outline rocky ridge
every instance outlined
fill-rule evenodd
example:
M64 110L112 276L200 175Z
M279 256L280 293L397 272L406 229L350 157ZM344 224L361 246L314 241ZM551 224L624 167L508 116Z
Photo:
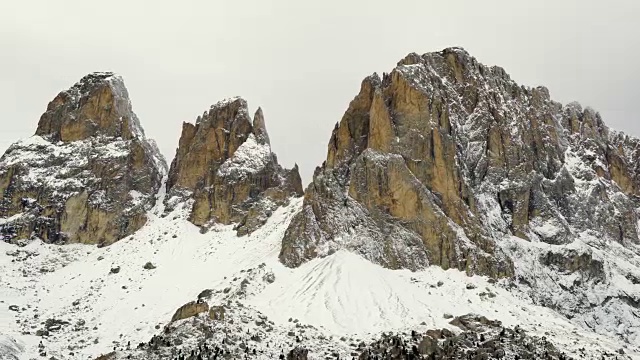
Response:
M389 74L368 76L332 134L325 162L315 171L312 183L306 188L303 209L295 216L285 234L279 260L290 268L345 248L386 267L416 270L433 265L484 275L514 278L537 303L549 306L589 328L604 333L614 332L632 342L637 339L640 322L640 288L637 283L640 251L638 233L639 186L638 159L639 140L609 129L595 110L573 103L566 105L553 101L545 87L528 88L515 83L503 68L484 66L462 48L449 48L440 52L406 55Z
M49 104L45 113L41 116L36 133L30 138L13 144L0 159L0 238L5 241L20 241L36 237L52 243L82 243L108 245L136 231L145 224L147 211L155 204L157 193L166 170L166 165L154 142L146 138L137 117L133 112L127 91L121 78L113 73L93 73L84 77L69 89L58 94Z
M272 152L262 110L258 109L252 121L249 115L247 103L243 98L232 98L218 102L196 120L196 124L184 123L178 149L170 168L167 186L167 209L171 211L177 204L192 200L189 220L196 225L206 228L214 224L236 224L238 235L244 235L252 232L266 222L276 208L287 204L290 197L302 195L303 190L297 165L291 170L283 169L278 163L276 155Z
M226 307L234 315L226 322L213 319L205 315L198 315L165 328L161 334L155 336L145 343L127 346L102 356L97 359L180 359L191 360L211 358L279 359L300 360L323 358L331 359L346 358L365 360L382 359L386 360L403 359L536 359L570 360L575 358L558 350L550 338L533 336L518 327L513 328L503 327L501 323L475 314L469 314L457 317L450 322L458 330L434 329L382 334L380 338L369 342L351 338L333 339L322 335L312 326L302 324L296 321L288 332L283 329L274 329L275 324L262 314L253 312L238 303L229 303ZM582 358L613 358L618 354L602 352L592 353L581 351Z
M441 52L418 55L413 53L404 58L390 74L368 76L362 83L361 90L333 131L326 160L317 170L305 194L305 208L290 227L283 243L281 258L286 265L295 266L313 257L325 255L339 248L350 248L385 266L414 269L433 264L482 274L509 275L513 272L509 259L505 257L495 243L505 236L513 235L523 239L555 244L569 244L585 230L622 244L638 244L637 221L638 170L637 153L640 143L637 139L609 130L595 111L574 103L564 106L552 100L546 87L528 88L516 84L502 68L482 65L461 48L450 48ZM337 217L350 219L343 224L336 222Z

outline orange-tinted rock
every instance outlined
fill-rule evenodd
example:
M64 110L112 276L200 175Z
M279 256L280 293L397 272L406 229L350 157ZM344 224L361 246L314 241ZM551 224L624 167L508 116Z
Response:
M154 142L146 138L136 116L132 110L127 91L121 78L111 73L94 73L86 76L68 90L61 92L49 105L41 118L35 135L11 146L0 160L0 217L9 218L0 227L0 234L4 239L14 241L36 237L48 242L76 242L107 245L133 233L145 224L147 211L154 205L156 194L166 170L166 165Z
M215 104L197 120L195 125L185 123L177 152L171 166L167 186L170 201L192 199L193 203L189 220L198 226L207 226L214 223L235 224L239 235L250 233L262 225L277 207L287 204L290 196L301 196L303 191L297 165L291 170L284 169L278 164L276 156L272 152L262 112L259 108L252 121L249 115L246 101L240 98L232 98ZM170 203L169 208L175 205Z

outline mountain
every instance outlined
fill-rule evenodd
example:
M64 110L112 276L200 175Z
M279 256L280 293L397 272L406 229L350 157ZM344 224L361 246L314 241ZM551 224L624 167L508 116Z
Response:
M155 204L157 193L166 170L166 165L154 142L146 138L138 119L133 112L127 90L121 78L111 73L93 73L84 77L69 89L58 94L49 104L45 113L41 116L35 135L30 138L13 144L0 159L0 238L10 241L38 238L51 243L80 243L108 245L139 230L147 220L146 212Z
M326 161L315 172L312 184L306 189L304 210L293 221L283 242L282 262L294 267L314 257L323 256L342 248L352 250L386 267L417 269L430 265L495 276L513 275L512 262L495 243L505 236L516 236L521 239L558 245L571 243L585 231L623 246L638 245L638 153L639 141L608 129L595 111L572 104L565 106L551 100L547 89L540 87L531 89L519 86L501 68L483 66L461 48L450 48L441 52L422 55L410 54L381 79L375 74L364 80L360 91L332 133Z
M235 224L239 235L251 233L264 224L276 208L288 204L290 196L302 196L303 190L297 165L291 170L283 169L278 163L276 155L272 152L262 110L258 109L252 121L249 115L247 103L243 98L232 98L218 102L196 120L196 124L184 123L178 149L170 169L167 185L167 208L171 209L188 199L192 200L190 219L192 223L205 228L214 224Z
M403 58L389 74L368 76L331 135L326 159L304 192L297 169L283 170L272 153L261 109L251 119L245 99L231 98L216 103L192 124L184 123L179 145L164 184L147 191L144 226L106 247L72 243L60 247L38 233L28 242L17 241L22 234L0 244L0 359L197 359L201 358L372 359L436 358L441 359L640 359L640 265L637 140L607 128L597 111L575 104L563 105L552 100L546 88L518 86L502 68L484 66L460 47ZM40 159L67 154L58 148L83 143L82 133L94 140L91 152L127 139L127 127L87 120L86 129L57 130L46 119L36 140L48 143L47 148L16 147L3 157L2 164L34 164L21 168L23 183L60 167L72 157L50 163ZM75 191L93 186L84 168L68 178L81 180ZM146 173L163 174L158 164L160 156L149 155ZM112 207L114 216L127 216L127 197ZM0 217L5 228L31 213ZM124 155L109 165L116 170L131 164ZM65 179L66 168L48 176Z
M546 87L528 88L516 84L502 68L482 65L462 48L451 48L423 55L409 54L389 74L368 76L331 136L326 161L315 171L312 183L306 189L303 209L293 219L284 237L279 259L292 268L314 258L323 257L345 248L385 267L417 270L433 265L461 270L467 273L511 278L520 283L536 302L553 308L570 318L579 318L586 326L603 333L614 333L632 342L640 341L640 313L638 213L640 208L638 166L640 140L608 129L597 112L574 103L565 106L552 100Z

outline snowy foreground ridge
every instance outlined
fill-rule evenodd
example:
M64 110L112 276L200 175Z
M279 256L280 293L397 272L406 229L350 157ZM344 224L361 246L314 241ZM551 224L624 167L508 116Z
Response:
M57 246L34 242L22 248L0 242L0 302L0 348L5 359L41 358L39 354L46 353L46 358L94 358L113 350L148 341L168 323L177 308L195 298L203 289L213 289L212 305L224 295L223 289L234 288L255 269L269 275L249 280L245 295L236 301L245 311L263 314L274 323L269 337L254 345L267 351L266 344L277 353L296 343L288 334L292 331L299 335L299 324L311 325L319 336L304 343L310 350L310 358L322 358L322 353L314 353L314 344L322 345L321 339L332 339L341 357L349 357L352 338L368 342L383 332L443 328L460 331L448 323L445 314L456 316L471 313L502 321L508 327L518 326L532 334L551 338L556 346L569 354L581 355L580 348L597 358L604 353L612 354L623 348L627 357L636 358L640 355L637 345L625 344L587 330L565 319L550 309L533 305L529 299L517 291L509 291L507 281L494 282L485 277L468 277L462 272L434 267L418 272L387 270L351 253L342 251L307 263L296 269L287 269L277 259L281 238L292 216L301 207L301 200L293 200L290 206L278 209L266 225L252 235L238 238L231 226L217 228L205 234L184 219L186 211L180 208L165 218L150 214L151 221L136 234L111 246L101 248L79 245ZM45 319L56 319L64 323L59 330L52 330L47 338L34 335ZM156 269L144 269L145 262L152 262ZM252 323L246 323L247 330L257 327ZM15 304L17 311L9 310ZM263 277L273 281L260 281Z

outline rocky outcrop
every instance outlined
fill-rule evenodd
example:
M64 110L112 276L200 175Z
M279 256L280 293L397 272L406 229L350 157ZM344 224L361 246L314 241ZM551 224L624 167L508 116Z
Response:
M209 318L212 320L220 321L224 321L225 310L223 306L215 306L211 308L209 312Z
M298 346L294 348L289 351L286 357L287 360L307 360L308 358L309 350L303 347Z
M596 283L604 281L606 277L606 273L602 261L594 259L591 254L585 253L578 253L576 250L570 249L560 253L549 251L547 252L541 257L540 262L544 265L550 267L555 271L562 274L571 274L579 272L585 280L595 281Z
M0 238L6 241L15 241L37 237L51 243L83 243L107 245L133 233L145 224L147 211L155 204L155 196L166 171L166 165L154 142L146 138L138 120L132 109L127 91L121 78L111 73L94 73L86 76L68 90L62 92L53 99L40 119L36 133L33 137L13 144L0 159Z
M209 305L205 302L200 302L192 301L178 308L172 317L171 322L173 322L189 318L205 312L209 311Z
M637 157L640 141L609 130L595 111L572 104L565 106L551 100L547 89L519 87L500 67L486 67L461 48L450 48L440 52L420 55L413 53L404 58L390 74L368 76L362 83L361 89L332 133L326 160L315 172L311 185L306 189L303 209L293 220L284 237L280 259L287 266L295 267L312 258L325 256L339 249L348 249L386 267L418 269L431 264L494 276L513 275L513 262L502 252L499 242L509 236L552 244L568 244L585 230L621 244L639 243L637 230L639 182Z
M290 197L302 195L303 191L297 165L291 170L283 169L278 163L275 154L271 152L270 141L266 129L262 110L258 109L252 121L249 115L246 101L240 98L232 98L217 103L196 120L196 124L184 123L182 133L176 155L171 165L167 184L168 196L167 204L169 209L186 200L193 200L189 220L194 224L205 227L214 223L235 224L239 236L250 233L265 223L275 209L287 203Z
M393 335L383 334L380 339L361 349L358 359L363 360L381 359L386 360L398 360L410 358L447 359L537 359L541 358L556 359L569 359L564 353L557 349L553 342L558 341L552 337L530 335L517 326L513 328L503 327L499 321L491 320L473 314L469 314L455 319L450 323L460 328L463 332L454 333L447 329L437 329L427 330L425 335L413 330L410 335L401 334ZM592 353L590 358L597 358Z

